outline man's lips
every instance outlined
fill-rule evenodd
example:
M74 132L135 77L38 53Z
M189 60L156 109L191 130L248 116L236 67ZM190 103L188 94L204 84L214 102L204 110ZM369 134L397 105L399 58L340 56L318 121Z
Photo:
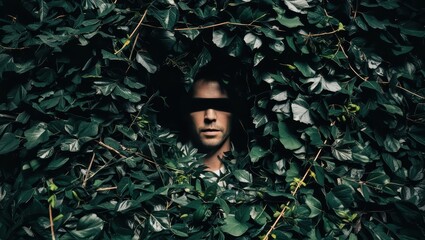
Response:
M217 129L211 129L207 128L209 129L201 129L201 132L218 132L221 130Z

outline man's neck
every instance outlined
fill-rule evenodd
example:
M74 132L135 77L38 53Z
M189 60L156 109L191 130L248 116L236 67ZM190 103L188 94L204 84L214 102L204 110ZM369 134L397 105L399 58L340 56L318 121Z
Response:
M221 159L223 158L224 152L227 152L231 150L231 146L230 139L227 139L219 148L215 149L208 153L207 154L204 159L204 163L207 168L206 169L206 170L211 171L215 171L220 169L222 165Z

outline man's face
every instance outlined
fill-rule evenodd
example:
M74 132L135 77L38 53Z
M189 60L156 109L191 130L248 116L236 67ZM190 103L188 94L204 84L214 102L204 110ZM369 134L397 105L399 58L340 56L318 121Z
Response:
M229 137L231 129L231 122L232 114L229 109L230 105L228 102L228 94L221 89L219 83L215 81L210 81L200 80L194 83L193 90L192 103L195 107L191 110L190 117L192 125L193 139L195 143L199 144L199 146L205 150L213 150L220 147L224 144L230 144L230 139Z

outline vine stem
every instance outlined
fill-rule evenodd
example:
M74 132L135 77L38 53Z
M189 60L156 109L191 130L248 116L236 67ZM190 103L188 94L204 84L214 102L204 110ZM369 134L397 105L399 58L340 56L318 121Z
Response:
M115 186L113 187L107 187L99 188L95 191L103 191L114 190L118 188Z
M289 206L289 205L291 201L289 200L285 205L273 224L268 231L263 239L264 240L268 240L269 236L271 233L275 228L277 224L284 215L287 208L288 210ZM303 177L297 184L295 189L291 193L292 196L295 196L304 181L311 172L311 170L312 166L310 166L305 173ZM314 162L318 159L323 149L324 148L320 148L317 153L313 161ZM325 145L327 142L327 140L325 140L323 144Z
M310 34L303 34L304 36L309 37L317 37L326 35L330 35L342 30L338 29L337 29L329 32L318 33L314 34L308 33Z
M179 31L196 30L200 30L217 27L219 26L226 25L244 26L260 27L260 26L252 24L252 23L247 24L243 23L240 23L227 21L225 22L223 22L215 24L205 26L193 27L180 28L176 28L173 30Z
M95 153L93 153L92 157L90 162L86 173L82 184L82 187L85 188L88 178L92 165L94 161L95 155Z
M361 80L366 81L368 81L368 77L362 77L352 66L349 62L348 63L350 68L356 76L358 76ZM339 38L337 37L339 42L338 45L341 50L346 58L348 60L349 58L344 49Z
M125 43L123 45L120 49L114 52L114 54L117 54L121 52L126 46L130 44L131 39L138 29L139 29L147 14L148 9L146 9L142 17L135 28L129 36Z
M54 227L53 219L52 214L52 208L50 202L49 204L49 217L50 225L52 240L53 240L57 239L55 238Z
M101 141L97 141L99 145L100 145L105 148L111 151L112 151L117 154L122 158L126 158L126 156L122 155L119 151L110 146L106 144Z
M242 23L226 21L227 22L223 22L209 25L204 26L192 27L175 28L172 30L177 31L183 31L196 30L200 30L212 28L224 25L247 26L245 27L261 27L258 25L256 25L252 23L246 24L248 23ZM163 27L142 23L141 25L153 28L163 29Z

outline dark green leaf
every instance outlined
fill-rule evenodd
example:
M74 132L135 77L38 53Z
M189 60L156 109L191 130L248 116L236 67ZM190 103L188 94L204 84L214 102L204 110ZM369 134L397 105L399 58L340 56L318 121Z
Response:
M248 171L244 170L235 170L234 175L239 182L246 183L252 183L252 176Z
M6 133L1 137L0 142L0 154L3 154L11 152L17 149L19 146L20 141L18 139L15 135L15 134L10 133Z
M290 150L294 150L299 148L303 145L302 144L299 140L299 139L288 127L285 122L280 121L278 124L279 134L279 139L282 144L286 149Z
M139 51L136 55L136 61L140 64L150 73L154 73L157 71L157 67L155 63L152 59L149 53Z
M225 218L224 223L224 225L220 227L222 231L236 237L243 235L249 228L249 227L247 224L239 222L235 217L234 215L229 215Z
M96 214L92 213L82 217L78 222L76 228L77 229L72 230L70 233L73 237L81 239L92 239L96 238L103 228L104 224L104 221L97 216Z
M50 131L47 128L47 124L43 122L40 122L24 132L25 137L27 141L24 146L29 149L33 148L39 144L44 142L48 140L50 135L51 135Z

